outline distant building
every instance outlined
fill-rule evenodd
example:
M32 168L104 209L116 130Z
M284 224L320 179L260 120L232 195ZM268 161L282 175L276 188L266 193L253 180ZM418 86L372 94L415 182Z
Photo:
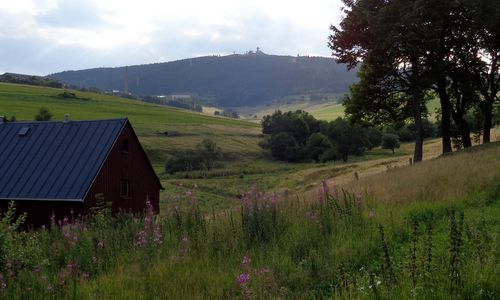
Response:
M191 99L191 95L185 94L172 94L171 97L172 100L189 100Z
M17 210L28 213L27 223L37 226L49 223L52 213L59 220L73 211L74 215L85 215L101 201L110 202L114 212L123 211L135 213L143 211L146 199L150 201L156 212L159 212L159 191L162 187L128 119L112 119L108 120L49 122L28 122L0 123L0 208L4 213L10 200L16 201Z

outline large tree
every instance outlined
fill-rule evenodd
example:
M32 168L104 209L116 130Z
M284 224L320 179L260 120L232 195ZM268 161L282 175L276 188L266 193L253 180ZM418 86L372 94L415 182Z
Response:
M339 27L331 26L333 33L328 40L333 56L337 58L338 62L348 64L348 68L352 68L361 61L375 74L380 86L385 83L389 83L390 87L394 87L394 91L404 93L408 96L408 105L402 105L410 108L416 131L415 140L414 162L422 161L423 151L423 137L422 114L424 110L424 97L425 91L430 85L427 66L425 62L427 50L432 46L428 44L427 27L431 26L427 21L421 10L421 1L403 0L394 1L378 0L344 0L346 15Z
M339 28L332 26L333 33L330 37L330 47L340 63L347 63L350 69L361 61L367 67L360 69L365 72L360 74L360 82L351 89L351 94L347 99L348 113L360 107L365 107L352 116L378 120L403 113L403 107L410 108L416 128L415 162L421 153L421 117L425 110L423 106L423 90L433 89L440 98L441 110L441 128L444 153L451 151L451 119L455 123L460 140L465 147L471 146L470 125L465 118L471 109L480 108L484 121L483 130L485 143L490 140L489 133L492 123L492 113L500 88L500 2L493 0L434 0L344 0L346 15ZM409 97L398 97L405 92ZM402 101L400 106L396 104L398 100ZM372 114L366 114L370 109Z
M474 0L469 3L474 13L474 23L478 32L478 45L481 47L478 53L479 56L484 63L484 67L481 73L481 85L480 92L482 97L480 106L483 116L483 142L486 143L490 142L490 132L492 125L493 112L495 103L500 101L499 95L500 89L500 1L496 0Z

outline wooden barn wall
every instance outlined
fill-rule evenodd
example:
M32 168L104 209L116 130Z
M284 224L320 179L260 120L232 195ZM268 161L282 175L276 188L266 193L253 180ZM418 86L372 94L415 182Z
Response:
M53 213L57 221L56 222L61 220L65 217L71 218L80 216L84 211L84 206L82 202L73 202L51 201L15 201L17 214L27 213L26 226L31 226L38 227L43 225L47 226L50 225L50 220ZM2 213L6 212L10 201L1 200L0 203L0 209ZM71 212L73 212L73 217L71 213Z
M112 202L112 207L114 212L121 210L128 212L138 213L143 211L145 207L146 197L150 200L156 212L159 212L159 193L160 187L155 176L152 172L148 164L147 158L141 153L140 145L130 125L127 123L118 138L101 170L88 193L85 199L85 210L96 205L97 198L102 197L105 201ZM121 197L122 181L127 181L129 184L129 197ZM128 152L121 151L125 140L128 144Z

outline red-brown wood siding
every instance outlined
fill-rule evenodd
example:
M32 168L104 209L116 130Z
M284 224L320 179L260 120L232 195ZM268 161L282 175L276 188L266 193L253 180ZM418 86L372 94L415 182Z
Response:
M148 198L156 212L159 212L159 191L161 187L151 167L129 123L127 122L90 189L84 201L86 210L91 207L95 206L97 199L97 195L101 194L105 201L111 201L114 212L122 211L135 213L142 212L145 207L146 198ZM129 188L128 197L121 197L122 183L124 181L128 182ZM127 143L127 151L122 151L123 142Z

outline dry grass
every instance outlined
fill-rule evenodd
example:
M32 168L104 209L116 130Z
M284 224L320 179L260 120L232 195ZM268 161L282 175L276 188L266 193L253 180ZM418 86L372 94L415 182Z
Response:
M480 194L488 187L500 184L500 144L496 143L488 146L480 152L475 149L464 151L417 164L410 167L389 169L384 175L372 175L344 185L347 189L364 192L377 201L390 204L409 204L417 202L448 202L457 199L464 199L473 194Z

